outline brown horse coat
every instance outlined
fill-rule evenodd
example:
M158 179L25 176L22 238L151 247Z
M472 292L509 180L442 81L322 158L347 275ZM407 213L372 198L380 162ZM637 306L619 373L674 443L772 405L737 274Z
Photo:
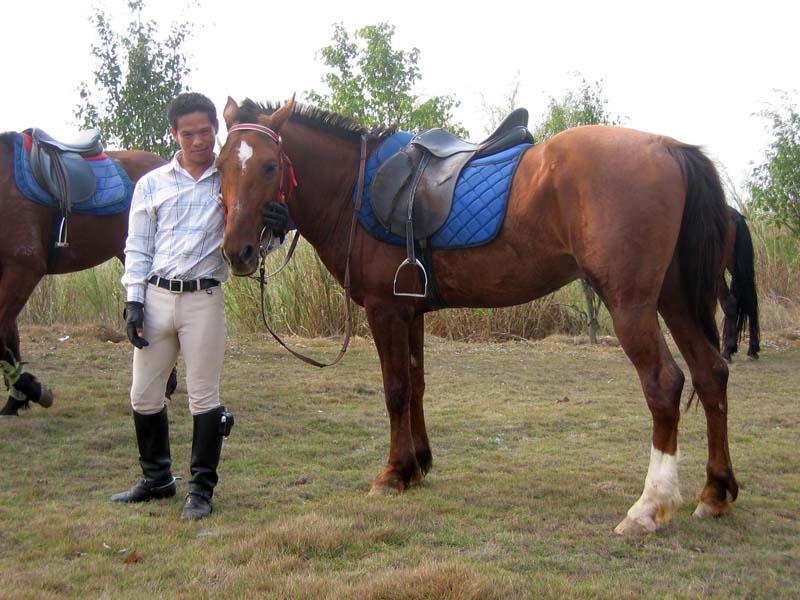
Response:
M541 297L579 277L586 277L609 309L619 341L636 369L653 419L651 459L644 491L617 528L620 533L652 531L664 524L681 501L677 475L679 403L685 377L669 351L657 319L660 312L689 367L708 420L709 453L706 482L695 515L706 516L724 514L739 491L730 462L727 438L727 367L721 357L714 313L729 221L723 192L714 165L699 149L662 136L622 128L597 126L572 129L526 151L515 173L503 228L493 241L477 248L433 251L433 268L440 295L448 306L508 306ZM223 199L229 212L223 249L235 274L249 274L258 266L259 208L278 197L279 184L286 178L279 161L282 148L292 161L299 185L288 205L299 232L308 239L332 274L343 283L362 136L371 152L381 141L337 116L314 109L295 110L293 101L278 109L246 101L240 108L230 98L223 115L229 128L240 122L258 123L279 133L283 145L257 131L238 130L230 134L220 154ZM386 466L372 483L371 493L397 493L421 479L433 464L424 419L424 313L431 309L425 300L392 295L392 274L405 256L405 249L377 241L359 226L355 230L350 257L352 299L364 306L380 358L390 426L390 448ZM401 288L420 287L410 270Z

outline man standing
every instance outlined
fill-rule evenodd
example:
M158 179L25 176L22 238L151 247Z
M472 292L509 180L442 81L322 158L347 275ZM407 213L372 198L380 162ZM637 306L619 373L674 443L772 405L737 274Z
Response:
M143 477L131 490L112 496L113 502L139 502L175 496L177 483L171 471L168 419L164 389L180 350L184 358L190 411L193 417L191 473L181 519L198 520L212 513L211 499L216 485L223 437L229 435L234 419L219 402L219 385L226 342L226 322L221 284L229 274L220 249L225 227L225 213L219 198L220 185L214 150L218 125L215 106L207 97L197 93L183 93L170 102L167 115L172 134L180 149L169 163L143 176L135 187L130 211L123 284L126 289L126 332L134 348L130 397ZM284 204L272 203L265 215L265 226L281 237L287 232L288 212Z

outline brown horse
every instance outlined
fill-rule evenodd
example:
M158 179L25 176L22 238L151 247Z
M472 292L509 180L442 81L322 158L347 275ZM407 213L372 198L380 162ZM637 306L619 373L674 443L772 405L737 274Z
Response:
M730 288L723 275L719 287L719 302L724 314L723 327L722 357L731 362L732 355L738 351L738 343L747 327L749 332L747 356L757 360L760 349L760 333L757 290L755 281L754 252L752 237L743 215L733 207L729 207L731 222L729 229L728 244L730 251L724 266L731 276Z
M505 219L498 235L485 245L458 250L432 250L432 265L439 296L447 307L498 307L523 303L549 293L579 277L586 277L608 307L619 342L636 369L653 421L650 462L643 493L614 531L621 533L654 531L668 521L681 500L678 482L678 425L684 376L671 354L658 322L660 312L687 364L707 417L708 448L707 477L695 514L703 518L728 512L739 491L729 456L727 428L727 366L719 351L719 336L714 316L729 217L723 191L713 164L698 148L664 137L623 128L591 126L569 130L525 151L513 177ZM246 101L239 107L230 97L223 113L229 132L219 158L223 198L228 214L223 250L235 275L248 275L258 267L261 206L284 194L292 163L298 186L288 204L299 233L307 238L331 273L343 284L348 261L352 298L364 307L379 355L390 425L390 445L387 465L371 484L371 494L396 494L421 480L433 465L424 417L424 314L433 308L429 299L394 295L392 274L406 256L405 248L378 241L359 225L351 234L354 192L360 169L363 139L369 155L390 132L368 133L346 118L310 107L296 107L293 100L279 108ZM402 285L423 288L411 269ZM249 123L260 124L261 128L233 127Z
M16 185L13 164L13 133L0 134L0 214L4 215L0 229L0 359L10 363L21 360L17 318L28 299L44 275L69 273L93 267L115 256L122 260L128 222L128 212L105 216L71 214L69 226L69 247L54 248L55 232L54 209L33 202L25 198ZM47 407L52 401L52 394L32 373L24 372L14 386L10 396L0 415L14 415L31 400ZM148 152L133 150L105 152L123 168L134 183L146 172L164 163L163 158Z

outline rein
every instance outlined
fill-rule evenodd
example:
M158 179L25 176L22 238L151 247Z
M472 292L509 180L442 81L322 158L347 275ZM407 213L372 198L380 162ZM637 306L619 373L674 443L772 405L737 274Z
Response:
M267 276L265 272L266 252L262 252L259 270L260 300L262 321L270 334L279 344L291 354L305 363L321 368L332 366L338 363L345 355L352 333L351 289L350 280L350 259L358 217L362 203L366 156L366 136L361 136L359 168L356 197L349 235L343 288L345 292L345 334L342 346L334 359L328 363L319 362L292 349L274 332L267 322L265 310L265 300L266 280L276 275L287 265L293 254L300 237L299 230L295 235L288 252L280 267ZM297 184L291 162L283 150L281 137L271 129L257 124L237 124L229 129L229 133L238 130L251 130L260 132L272 138L278 145L281 158L281 170L285 160L289 166L290 174L289 195ZM281 196L282 194L283 177L281 177Z

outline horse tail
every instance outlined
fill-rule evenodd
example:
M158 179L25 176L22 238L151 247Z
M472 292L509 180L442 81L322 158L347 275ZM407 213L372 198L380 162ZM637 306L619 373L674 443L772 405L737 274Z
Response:
M723 252L729 221L725 196L716 168L710 159L696 146L675 142L669 146L670 152L680 167L686 187L685 204L676 251L687 304L695 320L700 326L705 336L719 349L720 339L715 316L717 293L723 261Z
M748 357L757 358L760 351L760 335L758 299L755 279L754 252L752 237L744 216L736 210L731 208L731 214L735 227L735 239L732 270L731 275L731 292L736 300L737 308L736 326L738 339L741 340L745 328L749 321L749 344Z

